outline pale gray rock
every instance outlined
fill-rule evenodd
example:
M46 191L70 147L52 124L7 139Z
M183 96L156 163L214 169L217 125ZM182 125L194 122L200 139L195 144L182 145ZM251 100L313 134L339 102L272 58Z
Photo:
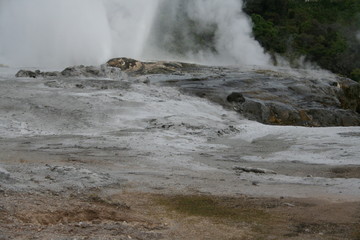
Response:
M6 170L1 167L0 168L0 181L9 180L10 178L10 173Z

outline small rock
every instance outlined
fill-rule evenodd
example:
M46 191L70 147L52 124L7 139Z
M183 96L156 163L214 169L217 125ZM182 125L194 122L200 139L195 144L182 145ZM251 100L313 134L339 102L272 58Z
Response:
M0 234L0 240L8 240L9 238L1 233Z
M91 226L87 223L81 222L80 222L75 226L82 228L87 228Z
M147 76L146 78L143 82L143 83L148 84L150 83L150 80Z
M289 203L283 203L284 206L293 207L297 206L296 205Z
M271 170L259 168L247 167L234 166L233 169L234 170L242 172L252 173L265 174L277 174L276 172Z
M97 224L95 225L101 224L101 220L94 220L93 219L92 224Z
M227 98L228 103L229 102L244 103L246 101L244 97L241 93L237 92L235 92L231 93Z
M45 180L46 179L53 181L55 180L55 178L49 175L45 176Z
M0 167L0 181L3 180L9 180L10 178L10 173L6 170Z

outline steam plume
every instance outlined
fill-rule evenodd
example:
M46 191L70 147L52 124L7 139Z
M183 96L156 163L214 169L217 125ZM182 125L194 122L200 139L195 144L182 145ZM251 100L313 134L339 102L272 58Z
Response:
M263 52L262 48L251 36L251 24L247 17L242 13L242 0L236 0L103 0L0 0L0 62L17 66L31 66L60 67L78 64L98 64L104 62L111 57L124 56L142 59L177 59L207 63L222 64L267 64L269 58Z
M105 60L110 53L111 49L111 32L108 24L106 11L102 3L96 0L2 0L0 4L0 55L7 64L31 66L55 66L70 65L78 63L88 64Z
M158 52L165 49L164 55L171 53L176 55L180 58L191 59L202 62L219 64L238 64L267 65L270 60L261 47L252 37L252 32L251 23L248 18L242 11L242 1L238 0L228 0L224 1L220 0L162 0L160 7L159 13L154 26L152 41Z

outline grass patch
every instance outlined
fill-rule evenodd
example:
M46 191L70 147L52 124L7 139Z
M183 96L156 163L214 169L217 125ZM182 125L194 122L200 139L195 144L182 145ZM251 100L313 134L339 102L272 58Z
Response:
M162 197L158 200L160 204L165 206L174 211L191 216L196 216L203 217L212 218L216 220L229 220L238 222L253 223L264 223L270 220L270 214L256 206L249 205L243 204L243 199L240 204L236 199L228 199L218 198L210 196L198 195L180 195L176 196L166 197Z
M359 230L355 232L354 232L352 237L353 239L354 240L360 240L360 230Z

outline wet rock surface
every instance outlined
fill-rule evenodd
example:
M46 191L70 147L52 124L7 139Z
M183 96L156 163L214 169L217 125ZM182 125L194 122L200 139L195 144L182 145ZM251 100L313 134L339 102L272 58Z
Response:
M281 71L197 66L178 63L138 63L134 60L126 63L123 69L112 66L69 68L64 72L43 74L35 71L36 77L27 76L15 78L15 71L0 74L0 239L204 239L257 239L261 238L276 239L353 239L360 235L358 216L360 190L359 159L360 127L314 128L291 126L271 126L244 119L237 111L264 122L269 116L270 107L281 105L277 111L283 122L291 116L296 116L298 105L322 111L323 121L333 125L334 120L327 111L331 108L346 112L355 118L357 109L356 84L329 74ZM289 113L281 115L280 109L288 109Z
M356 126L360 125L360 113L359 109L360 91L360 85L352 80L329 75L314 77L293 75L292 73L254 70L252 71L242 71L238 69L224 68L218 68L204 71L209 75L202 77L196 76L196 77L178 80L167 80L165 84L177 86L184 92L208 99L220 104L226 108L235 110L245 116L246 118L267 124L282 125L292 125L317 127L334 126Z
M183 92L205 98L222 105L228 109L232 109L240 113L248 119L267 124L309 126L315 127L336 126L360 126L360 84L349 79L343 78L324 72L319 72L315 75L309 74L306 70L294 72L288 69L266 70L216 67L212 67L176 62L143 62L128 58L115 58L110 60L104 65L99 67L91 66L81 66L69 67L60 72L48 72L21 70L16 74L17 77L38 78L36 77L51 78L61 77L68 78L74 77L97 78L119 78L122 74L126 74L135 81L140 79L145 83L153 83L168 86L174 86L180 88ZM76 87L83 88L87 84L77 83Z
M176 185L175 190L192 186L203 191L218 194L232 194L240 189L242 193L255 194L253 186L267 194L273 195L287 184L297 185L286 190L290 195L299 196L308 190L302 189L304 183L320 192L318 188L328 192L341 190L345 198L353 193L354 181L341 179L335 187L328 178L334 175L327 163L345 167L358 164L358 141L359 132L356 127L348 128L323 129L269 126L246 120L233 109L263 121L270 106L279 104L290 112L283 120L296 113L296 109L292 104L306 94L315 98L319 89L341 91L339 79L330 74L282 70L276 71L227 67L211 67L179 63L144 63L126 59L116 59L122 68L103 65L99 67L76 67L66 69L61 76L22 77L14 78L14 74L4 74L0 76L1 92L0 111L0 151L1 166L8 172L3 174L1 186L7 188L46 190L60 192L68 188L81 190L85 189L112 186L120 186L131 183L141 190L168 190L170 186ZM234 170L234 164L246 169L265 169L279 173L267 180L267 174ZM318 102L308 102L304 100L302 104L320 108ZM341 108L341 102L331 95L326 101L336 101ZM219 178L229 182L219 189ZM282 93L291 90L303 93L295 95ZM324 118L329 121L327 109L323 106ZM134 70L136 65L144 65L142 71ZM168 69L166 74L151 69ZM357 95L351 91L343 97ZM321 164L315 169L312 163ZM114 74L96 78L106 73ZM348 176L358 176L351 171ZM295 178L286 178L287 174Z

